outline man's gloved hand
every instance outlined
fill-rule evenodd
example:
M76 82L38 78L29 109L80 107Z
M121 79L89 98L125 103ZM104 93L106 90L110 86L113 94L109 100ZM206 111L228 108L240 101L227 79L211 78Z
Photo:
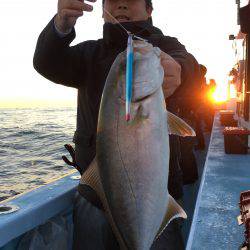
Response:
M69 33L74 26L78 18L83 15L84 11L90 12L93 10L93 6L89 4L84 3L84 0L58 0L58 10L57 14L55 18L55 23L56 27L60 32L65 33ZM94 2L97 0L86 0L89 2Z
M181 82L181 67L178 62L177 62L169 55L164 52L161 52L161 64L164 70L164 71L163 91L165 99L172 95L179 86L180 86Z

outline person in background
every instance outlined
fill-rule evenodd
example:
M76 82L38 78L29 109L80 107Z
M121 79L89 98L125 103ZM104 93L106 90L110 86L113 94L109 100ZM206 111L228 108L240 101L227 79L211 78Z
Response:
M204 82L204 73L205 66L199 65L198 73L194 76L191 83L187 87L182 89L182 94L178 96L174 100L175 93L169 98L170 100L169 104L177 110L177 115L186 121L189 125L195 129L196 134L196 138L190 137L181 137L177 138L179 141L179 162L180 168L182 172L182 179L184 185L193 183L198 180L199 175L198 170L197 160L193 150L198 149L205 149L205 141L202 129L200 111L203 106L203 90L202 90ZM195 144L198 142L198 145Z
M95 155L95 143L98 114L104 84L112 64L119 53L126 49L127 41L127 34L116 22L120 23L129 31L145 39L155 46L159 47L166 55L162 62L165 72L163 89L165 97L176 101L182 98L183 93L182 89L186 89L199 70L199 65L195 59L175 37L164 36L160 29L153 26L151 16L153 9L152 0L103 0L103 38L98 40L85 41L74 46L69 46L75 37L75 31L74 27L78 18L86 12L91 12L94 7L90 4L96 0L83 1L71 0L58 0L58 10L56 14L42 32L38 39L33 61L35 69L46 78L56 83L78 89L77 118L76 131L74 137L76 162L81 168L81 174L85 171ZM115 238L102 210L97 196L93 190L79 185L74 208L74 249L119 249ZM173 221L153 245L151 249L184 249L178 224ZM170 192L177 200L181 195L182 183L176 179L181 178L178 167L178 156L175 163L178 148L170 140L170 147L172 158L172 163L169 170L177 173L170 175Z
M200 64L200 76L201 74L200 81L200 86L198 96L198 101L199 105L197 105L197 108L195 114L195 126L196 138L197 144L195 145L195 149L198 150L204 150L206 145L205 144L205 140L203 132L203 128L202 124L204 120L205 114L204 116L205 109L204 111L205 104L206 88L207 86L206 81L206 77L207 69L204 65Z

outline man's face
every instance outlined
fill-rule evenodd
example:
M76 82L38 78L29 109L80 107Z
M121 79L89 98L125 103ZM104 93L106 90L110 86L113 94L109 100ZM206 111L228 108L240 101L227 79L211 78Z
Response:
M105 10L106 10L114 17L120 22L145 21L150 17L151 17L152 9L152 8L146 6L145 0L105 0L104 5ZM103 10L103 17L105 22L114 23L115 23L115 20Z

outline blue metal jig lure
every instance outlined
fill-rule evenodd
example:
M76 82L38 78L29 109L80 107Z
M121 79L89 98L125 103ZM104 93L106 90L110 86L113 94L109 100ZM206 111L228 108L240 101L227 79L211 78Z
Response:
M134 58L133 43L133 35L130 33L128 37L127 50L127 55L126 74L126 121L130 121L130 119L131 113L130 115L131 109L132 94L133 76L133 62Z

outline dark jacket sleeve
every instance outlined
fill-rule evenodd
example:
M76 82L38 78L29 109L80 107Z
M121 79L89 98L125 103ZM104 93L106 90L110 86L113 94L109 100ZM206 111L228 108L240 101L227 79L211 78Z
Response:
M70 47L70 43L72 42L75 37L75 32L74 30L69 34L63 38L58 35L55 29L54 24L54 17L45 28L40 35L38 39L34 55L33 62L34 68L42 75L51 81L56 82L54 83L65 85L65 86L78 88L85 85L88 77L88 71L90 55L93 49L91 41L78 44L78 45Z
M164 51L176 60L181 66L181 85L177 89L173 95L166 101L170 103L174 99L174 103L180 106L188 104L194 105L186 102L193 99L193 95L195 91L199 84L200 76L200 69L199 65L197 61L193 55L187 52L184 45L181 44L176 38L170 37L166 37L161 41L165 43L165 47ZM164 49L164 44L163 47Z

